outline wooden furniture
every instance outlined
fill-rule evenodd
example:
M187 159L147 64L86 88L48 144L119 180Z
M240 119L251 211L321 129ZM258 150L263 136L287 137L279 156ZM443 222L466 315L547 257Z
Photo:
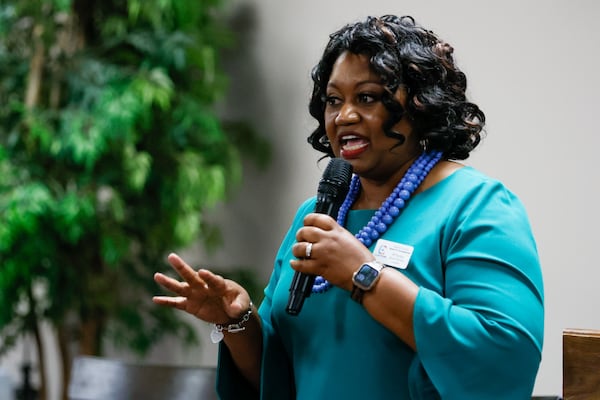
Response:
M68 395L69 400L130 400L134 399L155 400L217 400L215 389L216 369L212 367L185 367L129 363L103 358L83 356L75 357L69 382Z
M600 330L567 329L563 331L563 396L564 400L579 400L600 399Z

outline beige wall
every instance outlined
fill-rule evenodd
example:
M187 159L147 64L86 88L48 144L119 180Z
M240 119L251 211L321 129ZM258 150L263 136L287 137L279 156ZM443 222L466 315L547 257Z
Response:
M529 211L544 269L546 296L546 340L542 363L535 390L536 394L561 394L561 330L567 327L600 328L600 292L597 288L600 277L596 248L599 237L596 226L600 226L599 171L594 162L600 143L596 120L599 106L600 30L597 26L600 4L590 0L506 0L501 2L455 1L327 0L235 0L231 7L236 26L242 33L242 47L226 60L232 76L231 96L222 108L225 114L246 118L274 143L275 157L268 171L260 173L249 165L243 187L232 203L215 211L214 217L223 227L227 245L215 255L205 256L197 248L183 252L191 262L208 266L247 265L256 267L266 282L275 252L296 207L306 197L314 194L325 163L317 165L318 154L309 148L305 138L314 126L307 112L307 101L310 88L309 71L318 58L329 33L349 21L366 16L388 13L412 15L455 47L457 60L468 77L471 98L486 111L488 136L469 161L475 167L502 180L521 197ZM216 360L215 347L207 341L199 349L182 351L174 340L151 354L150 361L213 364ZM15 362L23 350L17 349L0 364L16 375ZM198 329L208 336L205 324L197 322Z

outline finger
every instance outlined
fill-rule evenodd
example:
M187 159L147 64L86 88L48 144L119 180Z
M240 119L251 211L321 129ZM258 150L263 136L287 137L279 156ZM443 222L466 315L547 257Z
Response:
M189 283L196 283L201 280L195 270L191 267L181 258L175 253L171 253L168 257L168 260L171 265L184 280ZM200 282L205 285L204 281Z
M305 226L311 226L316 227L323 230L330 230L334 228L337 223L332 217L326 214L316 213L311 213L306 215L303 221Z
M290 266L296 271L304 273L309 273L310 267L314 262L313 260L299 259L292 259L294 260L290 260Z
M160 305L173 307L179 309L185 309L187 299L184 297L157 296L155 295L152 299L154 303Z
M292 249L292 253L296 258L301 259L307 259L314 258L316 243L306 242L298 242L293 245Z
M186 282L180 282L176 280L161 273L156 272L154 276L155 282L162 286L166 289L170 291L179 295L185 295L189 288L189 284Z
M312 226L305 226L298 229L296 233L296 241L299 242L313 242L313 243L318 241L322 233L322 229Z
M206 284L206 288L210 290L219 291L224 291L226 288L225 280L222 276L215 274L208 270L204 269L197 270L198 277Z

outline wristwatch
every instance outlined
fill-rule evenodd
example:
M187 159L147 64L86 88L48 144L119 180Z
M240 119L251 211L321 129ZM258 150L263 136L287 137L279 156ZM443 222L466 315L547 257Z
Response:
M381 270L384 268L384 265L375 261L362 264L360 268L354 273L352 278L354 287L351 293L351 298L360 304L362 304L362 299L364 292L372 289L379 278Z

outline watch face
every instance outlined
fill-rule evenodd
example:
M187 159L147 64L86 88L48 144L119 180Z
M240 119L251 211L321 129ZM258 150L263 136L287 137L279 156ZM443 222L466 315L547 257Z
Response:
M378 270L364 263L354 276L354 281L357 286L367 289L373 284L379 274Z

